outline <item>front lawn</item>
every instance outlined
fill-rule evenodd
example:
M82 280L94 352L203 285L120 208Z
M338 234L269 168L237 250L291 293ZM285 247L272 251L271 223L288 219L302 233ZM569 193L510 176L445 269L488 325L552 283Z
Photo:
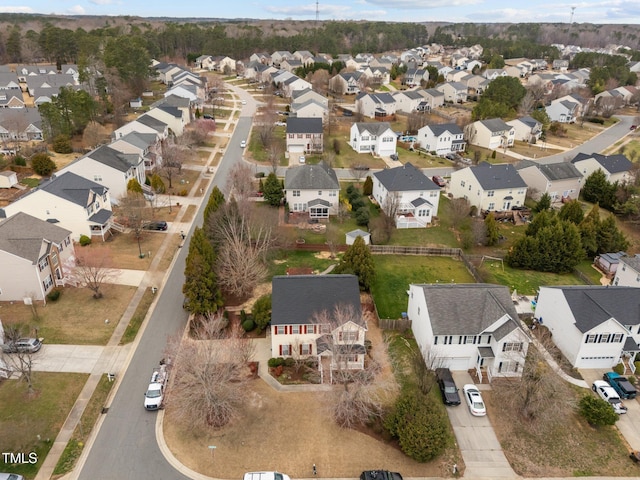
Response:
M38 460L35 464L25 463L16 465L2 462L2 471L19 474L32 479L37 473L84 385L89 375L70 373L54 373L34 372L33 376L35 395L28 395L26 383L18 380L6 380L0 383L0 443L2 452L23 453L27 455L31 452L35 452Z
M371 290L380 318L388 318L393 319L400 318L402 312L406 312L408 301L407 293L410 283L474 283L474 279L461 261L448 257L416 256L374 255L376 274Z

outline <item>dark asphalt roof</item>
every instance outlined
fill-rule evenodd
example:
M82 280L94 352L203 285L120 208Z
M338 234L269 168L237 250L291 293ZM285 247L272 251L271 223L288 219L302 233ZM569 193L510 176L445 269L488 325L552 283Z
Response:
M361 318L360 292L357 277L353 275L296 275L294 276L274 276L272 282L272 325L310 324L314 323L314 316L324 311L331 312L336 305L352 307L358 318Z
M37 189L42 190L76 204L85 207L88 205L90 198L90 191L100 195L104 195L108 189L97 183L70 172L66 172L40 185Z
M441 190L435 183L409 162L401 166L389 169L385 169L374 173L374 177L379 180L386 189L393 192L431 190Z
M516 165L516 169L520 170L534 165L548 180L562 180L582 177L582 175L574 165L569 162L560 161L555 163L547 164L541 164L528 160L524 160Z
M310 164L293 167L287 169L285 175L285 189L296 189L303 190L312 189L316 190L325 189L340 189L340 185L335 171L323 162L314 165Z
M0 250L7 252L30 261L34 264L39 260L41 254L43 241L49 241L59 245L73 232L39 219L23 212L19 212L0 223Z
M583 333L587 332L612 318L616 320L622 325L638 325L640 321L640 289L631 287L611 286L575 286L571 287L547 287L551 288L560 288L574 316L576 327Z
M308 133L312 134L323 133L322 118L305 118L289 117L287 121L286 132L294 134L304 134Z
M443 124L438 124L426 126L428 127L434 135L438 137L447 131L453 135L462 135L463 133L459 126L454 123L447 123Z
M527 186L514 166L510 164L491 164L487 162L483 162L473 167L468 167L474 175L484 190L492 190L512 188L526 188Z
M109 219L113 214L113 212L109 210L103 209L101 209L93 215L88 219L89 221L100 225L104 225Z
M469 335L492 334L498 341L508 333L518 328L516 321L518 317L508 287L499 285L487 284L420 284L425 296L428 313L434 335ZM506 315L511 319L492 331L488 329Z
M142 163L142 159L139 155L122 153L106 145L103 145L88 153L84 158L89 158L121 172L126 172Z
M595 153L590 154L580 153L570 162L573 164L588 159L592 158L598 162L608 173L617 173L629 171L632 166L631 162L625 155L621 154L611 155L608 156Z

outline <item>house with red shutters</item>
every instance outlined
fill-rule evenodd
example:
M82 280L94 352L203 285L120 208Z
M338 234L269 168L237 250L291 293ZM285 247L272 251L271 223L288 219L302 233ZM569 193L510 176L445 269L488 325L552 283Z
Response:
M271 349L273 357L309 358L317 360L319 372L323 383L331 383L335 371L356 370L363 370L366 352L365 341L367 326L362 314L358 281L355 275L286 275L273 277L272 285Z

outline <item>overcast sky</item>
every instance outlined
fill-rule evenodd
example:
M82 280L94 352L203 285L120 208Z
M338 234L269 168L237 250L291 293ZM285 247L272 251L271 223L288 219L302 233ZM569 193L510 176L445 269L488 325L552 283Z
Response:
M575 6L574 23L617 23L640 24L640 0L597 0L568 3L546 0L322 0L317 3L320 19L395 21L422 22L427 21L474 22L570 22L571 8ZM69 0L26 0L21 2L16 0L3 0L0 6L0 12L7 12L103 15L130 15L146 17L190 17L312 20L316 18L316 0L264 0L260 1L244 0L231 1L217 0L191 0L150 2L146 0L91 0L87 1Z

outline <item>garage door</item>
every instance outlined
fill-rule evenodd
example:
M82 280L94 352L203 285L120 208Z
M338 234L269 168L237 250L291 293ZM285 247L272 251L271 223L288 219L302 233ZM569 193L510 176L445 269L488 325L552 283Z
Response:
M465 371L469 369L469 359L465 357L456 357L452 358L441 358L441 362L438 362L437 365L441 365L448 368L453 371Z
M609 369L616 364L614 356L599 356L597 357L581 357L578 368L589 369Z

